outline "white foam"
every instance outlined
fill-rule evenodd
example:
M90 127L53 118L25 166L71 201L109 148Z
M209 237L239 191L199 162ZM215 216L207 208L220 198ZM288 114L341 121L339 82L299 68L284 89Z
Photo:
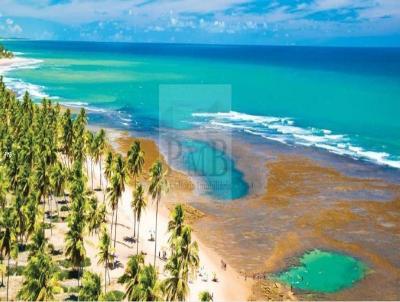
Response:
M125 122L130 122L133 121L129 118L120 117L121 120Z
M11 71L19 69L34 69L38 68L43 61L41 60L28 58L18 57L19 56L9 59L0 59L0 75L2 75L4 83L11 89L15 92L18 98L22 97L27 90L31 96L31 97L39 99L43 98L47 98L50 96L44 92L44 87L42 86L29 83L23 81L12 77L8 77L7 74ZM51 97L54 99L55 97Z
M6 76L11 71L21 69L33 69L38 68L43 61L42 60L20 57L18 56L23 53L15 53L16 57L9 59L0 59L0 75L3 75L3 80L7 87L14 91L19 99L28 91L31 97L35 99L49 98L54 99L60 99L56 96L49 96L45 91L45 87L25 82L20 79ZM89 105L89 103L80 101L61 101L60 103L65 106L73 108L84 108L89 112L111 115L115 115L121 120L121 124L128 127L132 121L132 115L123 112L112 110L108 110Z
M7 59L1 59L0 62L0 74L5 74L10 71L17 69L34 69L40 66L38 65L44 61L41 60L28 58L18 57L13 57L15 58Z
M14 78L4 77L3 80L7 87L14 91L16 94L17 98L23 97L22 96L26 93L24 92L28 91L31 97L39 99L43 98L47 98L50 96L44 92L44 88L42 86L29 83L23 81L19 79Z
M206 113L195 113L191 115L196 119L192 124L202 125L208 128L219 129L229 129L241 131L267 139L280 142L286 144L295 144L323 149L336 154L349 156L356 159L363 159L378 164L385 165L396 168L400 168L400 157L396 158L385 152L365 150L361 147L354 144L348 135L334 133L328 129L320 129L312 127L306 128L296 126L295 121L287 117L259 116L245 114L233 111L228 112Z

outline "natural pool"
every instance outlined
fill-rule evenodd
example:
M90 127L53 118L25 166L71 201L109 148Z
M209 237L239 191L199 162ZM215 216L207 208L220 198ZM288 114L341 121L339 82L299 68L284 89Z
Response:
M247 195L249 191L249 187L242 172L236 168L236 165L233 159L225 152L214 146L210 143L196 140L187 140L182 142L183 152L183 162L186 170L201 178L205 185L201 189L202 193L212 196L218 200L225 201L241 198Z
M300 265L291 268L277 275L276 279L281 282L289 284L295 288L303 290L324 293L333 293L351 287L365 276L368 267L362 262L354 258L344 254L334 252L314 250L303 255L300 260Z

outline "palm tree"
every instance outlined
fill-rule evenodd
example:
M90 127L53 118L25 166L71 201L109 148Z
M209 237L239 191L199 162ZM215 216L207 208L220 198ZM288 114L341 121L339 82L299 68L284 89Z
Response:
M89 233L98 233L98 231L102 225L102 224L106 222L106 207L104 203L99 204L98 206L98 201L96 196L92 196L89 200L88 209L88 227Z
M71 218L70 228L66 235L65 242L65 254L69 259L74 268L77 273L77 277L78 285L79 287L79 281L82 270L83 263L85 259L86 251L84 245L83 232L82 227L82 223L79 219L77 215L72 214L72 220Z
M101 129L95 139L96 144L95 153L95 157L96 163L99 163L99 172L100 188L102 191L102 158L105 150L106 144L106 134L104 129Z
M56 163L52 168L51 174L50 177L50 186L51 184L53 194L58 197L61 196L65 196L66 175L66 173L61 163L60 162L56 162ZM59 215L59 211L58 204L57 200L54 199L57 209L58 217Z
M131 206L134 210L134 215L137 217L138 229L136 244L137 245L136 254L138 254L139 242L140 226L140 222L142 214L147 205L147 200L144 195L144 190L142 185L138 184L135 191L133 193L133 199L131 203Z
M24 279L22 286L17 295L17 299L28 301L40 301L55 300L55 294L62 290L60 286L59 286L57 269L49 255L45 251L40 252L29 258L29 261L23 273Z
M184 210L182 205L181 204L177 204L171 214L172 218L168 223L168 232L171 234L169 239L169 243L172 244L175 238L181 236L183 225L184 227Z
M184 276L182 267L183 263L183 260L173 255L169 260L165 266L165 270L169 273L169 276L164 280L162 285L164 294L167 301L184 301L189 292L189 287L187 278Z
M26 207L26 199L22 197L20 193L19 192L15 193L18 194L13 199L11 206L15 215L13 225L14 223L14 230L16 237L21 244L23 243L23 239L26 232L27 221L28 217L24 214L27 212L23 209Z
M209 302L213 301L213 295L207 291L203 291L199 293L199 300L202 302Z
M126 285L126 289L124 297L128 299L128 301L133 301L135 300L135 296L134 296L136 288L139 282L139 276L144 265L144 257L145 256L141 255L130 256L127 263L124 274L119 278L118 282Z
M66 160L69 166L72 157L73 135L73 122L71 117L71 113L70 109L67 109L64 113L61 119L60 127L61 137L60 141L62 144L61 149L65 156Z
M104 293L108 292L107 291L107 286L106 288L107 280L107 274L109 267L110 263L113 263L114 259L113 251L111 245L111 239L105 227L104 227L102 231L100 240L99 244L98 263L99 264L103 264L105 272L104 273ZM111 281L109 276L109 278L109 284Z
M141 150L141 146L140 141L135 141L133 145L131 147L127 154L127 165L130 176L134 179L134 184L136 187L136 183L139 176L142 172L144 164L144 152L145 151Z
M88 130L85 133L84 142L85 140L85 150L87 161L86 160L87 171L87 175L89 179L89 158L90 156L91 170L90 176L92 184L92 191L93 189L93 156L94 136L92 132Z
M150 170L150 181L149 192L153 200L156 200L156 210L155 233L155 237L154 260L154 267L156 262L157 246L157 238L158 216L158 212L159 204L161 197L162 193L166 192L168 189L168 183L166 179L166 171L164 171L162 163L158 159L152 166Z
M182 232L181 236L177 237L173 245L175 247L175 251L173 251L174 256L180 259L182 272L184 278L188 279L190 277L194 277L197 270L200 264L198 252L198 246L196 241L192 242L191 235L191 230L190 226L186 225L182 228Z
M115 159L113 170L114 168L113 174L111 190L111 196L113 200L113 204L115 211L115 220L114 225L115 223L114 234L114 249L116 245L116 240L118 217L118 206L119 200L125 190L126 174L126 167L125 162L120 154L118 154Z
M9 299L9 287L10 265L11 253L13 246L17 243L15 231L15 213L12 208L5 208L2 219L3 231L0 235L0 251L1 255L8 257L7 266L7 302Z
M82 286L79 292L79 300L84 301L98 301L101 294L101 282L100 277L98 274L87 271L86 271L83 276L82 281Z
M5 172L0 166L0 208L3 210L7 203L7 201L6 197L7 197L8 188L7 177Z
M105 178L108 184L109 181L112 177L113 170L114 156L112 152L110 150L107 154L105 162ZM105 186L108 187L108 185Z
M72 147L73 153L73 159L77 161L81 161L84 159L84 155L85 155L83 151L85 148L85 136L84 138L85 132L85 127L87 123L87 117L86 112L84 108L81 108L80 112L74 121L73 126L73 143Z
M28 256L32 257L38 253L42 253L46 250L45 249L47 242L47 240L45 236L45 232L44 225L43 223L37 223L35 226L34 231L32 235L30 247L30 255Z
M39 160L39 161L35 167L34 178L37 185L37 189L40 194L40 198L43 202L43 214L44 212L43 221L44 221L46 214L46 207L45 207L47 199L46 197L48 197L50 193L50 174L47 168L47 166L44 160L42 159L43 160Z
M171 233L170 241L171 251L172 254L164 269L169 273L169 277L163 281L163 287L167 300L173 301L177 300L181 301L185 299L189 291L188 283L190 277L194 277L199 265L198 247L196 242L192 242L191 237L191 228L188 226L183 224L183 211L181 206L177 204L172 215L174 219L169 222L169 229Z
M112 209L112 217L110 235L111 233L111 237L113 233L114 219L114 215L118 204L119 198L122 194L120 191L120 187L118 179L115 175L111 180L111 182L108 187L107 190L107 194L111 209Z
M133 293L132 300L135 301L157 301L161 300L161 288L160 283L157 276L157 272L154 266L150 265L146 265L148 266L144 266L139 275L138 283Z
M37 221L41 221L40 217L39 216L43 215L39 208L39 201L38 194L33 192L31 192L26 203L26 204L23 209L25 214L24 215L26 218L25 242L27 242L29 238L33 233L34 232Z
M144 153L141 149L141 145L139 141L135 141L131 148L128 152L127 157L127 166L129 175L133 178L134 182L134 186L136 187L137 181L137 179L142 172L144 164ZM136 221L137 215L134 209L134 239L136 236Z

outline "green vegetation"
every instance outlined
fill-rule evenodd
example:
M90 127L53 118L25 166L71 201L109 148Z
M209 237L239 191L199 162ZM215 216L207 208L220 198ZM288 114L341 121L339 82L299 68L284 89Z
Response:
M53 261L46 251L38 251L35 255L30 258L27 267L24 272L24 281L22 287L18 293L18 299L33 301L54 300L55 294L61 290L59 284L57 271Z
M104 265L104 292L107 292L107 275L110 264L114 261L114 257L113 250L111 246L111 239L107 231L106 227L103 227L99 245L98 262L98 264L100 264ZM111 282L111 278L109 276L109 282Z
M101 296L100 296L99 300L102 301L122 301L124 296L124 294L122 291L114 290L112 291L110 291L105 294Z
M165 269L169 275L163 282L163 287L166 299L172 301L180 300L181 302L188 295L189 289L188 283L190 278L194 278L199 267L200 263L198 253L198 247L196 242L192 242L191 235L191 228L187 225L184 224L184 216L182 207L179 203L172 212L172 220L168 223L168 227L170 234L170 249L171 255L167 262Z
M0 254L2 281L6 276L7 300L13 299L16 293L9 293L12 272L23 275L22 286L18 289L17 300L58 300L60 292L74 293L67 299L119 301L123 299L142 301L169 300L186 300L189 292L189 280L194 277L199 266L198 247L196 242L192 242L191 228L185 224L183 207L178 204L172 212L172 219L168 224L170 256L164 268L167 277L162 281L155 266L158 245L154 241L154 264L145 264L144 255L139 249L140 221L147 202L144 186L148 185L148 192L157 204L155 234L157 240L158 209L161 197L168 189L165 168L159 160L151 166L148 184L140 182L145 179L143 174L144 155L139 142L135 142L126 157L110 150L104 129L95 134L87 130L87 117L84 108L76 115L45 98L39 104L35 104L27 92L22 100L18 100L13 92L7 89L0 77L0 169ZM129 180L135 185L131 205L134 216L134 235L136 239L136 253L129 258L124 273L118 280L126 288L125 292L115 291L106 292L111 281L108 270L115 267L118 208L119 202ZM104 267L104 277L89 271L94 259L87 258L85 236L98 234L97 264ZM64 249L56 249L51 241L55 231L60 232L59 224L63 222L66 214ZM18 267L18 260L25 249L29 252L28 262ZM95 177L94 163L100 165L99 174L104 172L106 183L104 187L100 175ZM77 287L60 283L72 278L77 278ZM97 185L103 194L104 201L99 201L94 190ZM110 228L107 228L107 210L111 215ZM100 168L104 159L104 171ZM99 184L94 183L99 179Z
M207 291L203 291L199 293L199 300L203 302L209 302L213 301L213 297L212 294L211 294Z
M205 302L209 302L213 301L213 295L206 291L199 293L199 297L200 301Z
M140 226L140 222L142 213L146 207L147 205L147 200L144 195L144 190L142 185L138 184L134 192L133 193L133 199L131 203L131 205L135 219L134 223L136 227L136 219L137 221L137 230L136 249L136 254L138 254L139 244Z
M101 294L101 283L100 276L94 273L92 273L88 271L86 271L83 276L82 283L82 287L80 288L79 295L79 300L84 301L98 301Z
M156 206L155 229L155 242L154 257L154 261L153 265L155 266L156 262L157 248L157 239L158 215L159 205L161 198L162 194L168 190L168 183L166 179L166 175L167 171L165 171L161 162L157 160L150 169L150 181L149 192L153 200L156 200Z
M8 51L1 43L0 46L0 59L3 58L13 58L14 56L14 54L10 51Z

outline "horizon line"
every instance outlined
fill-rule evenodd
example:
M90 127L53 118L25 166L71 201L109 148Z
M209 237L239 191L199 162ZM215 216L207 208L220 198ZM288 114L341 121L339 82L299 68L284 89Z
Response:
M350 45L307 45L285 44L252 44L228 43L224 44L214 43L208 43L178 42L150 42L142 41L144 42L124 41L99 41L77 40L72 40L50 39L49 40L43 39L17 38L4 38L0 37L0 41L19 41L42 42L56 42L79 43L87 43L110 44L125 44L152 45L150 44L159 45L187 45L210 46L231 46L254 47L278 47L309 48L341 48L358 49L375 48L379 48L400 49L400 45L384 45L380 46L374 45L365 45L367 46L357 45L354 46Z

